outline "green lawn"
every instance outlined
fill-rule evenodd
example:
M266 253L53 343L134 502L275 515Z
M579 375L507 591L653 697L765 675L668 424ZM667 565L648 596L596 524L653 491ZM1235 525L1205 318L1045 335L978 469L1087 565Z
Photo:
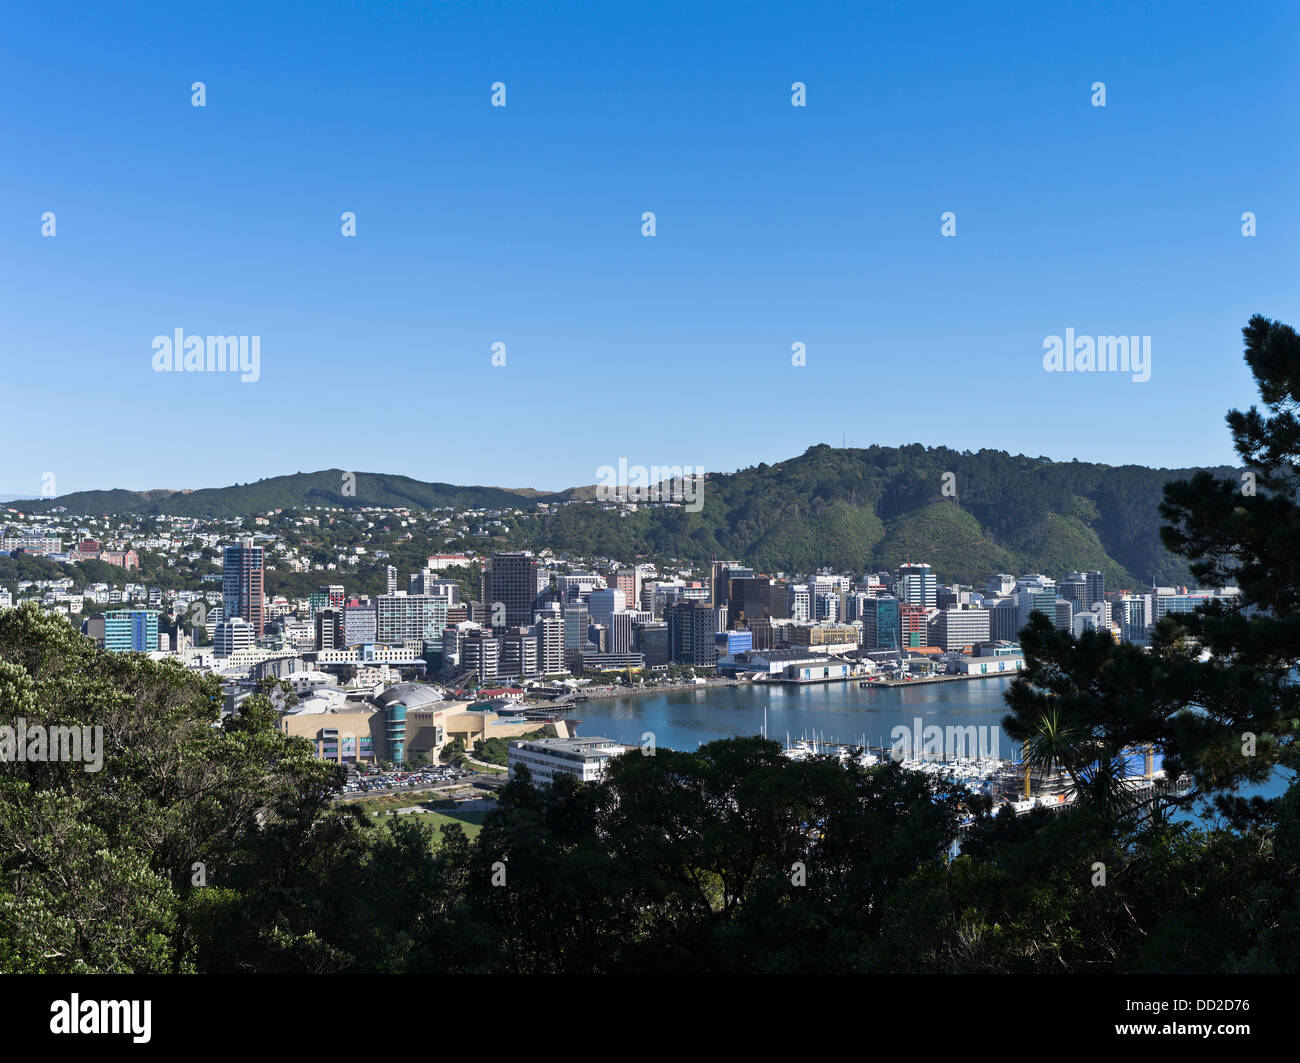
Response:
M358 802L370 815L387 817L390 811L414 805L429 809L427 813L413 814L421 824L429 825L439 832L447 824L458 823L470 839L477 836L487 813L483 811L472 811L455 807L437 808L438 800L415 800L411 796L401 797L393 796L365 800Z

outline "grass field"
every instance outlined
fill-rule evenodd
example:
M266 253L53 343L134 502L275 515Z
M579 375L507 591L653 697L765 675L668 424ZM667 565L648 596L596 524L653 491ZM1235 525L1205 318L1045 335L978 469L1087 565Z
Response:
M440 833L443 826L452 823L458 823L470 839L478 835L487 812L478 810L470 810L454 806L438 808L443 799L432 799L420 800L411 795L393 795L356 801L369 815L387 817L389 813L401 808L416 806L429 809L427 813L415 814L420 823L431 826Z

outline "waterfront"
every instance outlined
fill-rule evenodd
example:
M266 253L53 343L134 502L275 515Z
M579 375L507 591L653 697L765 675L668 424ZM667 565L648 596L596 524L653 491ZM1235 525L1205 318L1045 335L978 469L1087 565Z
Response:
M889 745L892 728L901 725L913 729L919 717L922 727L987 726L997 738L999 757L1014 758L1019 747L1001 731L1000 722L1007 710L1003 695L1012 682L1010 677L975 682L863 688L854 683L808 686L745 684L606 698L578 704L571 715L581 735L607 737L629 745L640 745L644 732L654 733L656 745L686 751L719 738L760 733L766 706L768 735L782 744L815 734L818 740L858 744L865 740L871 746ZM1262 785L1243 787L1239 796L1277 797L1288 785L1290 775L1279 768L1272 779ZM1198 809L1175 813L1175 820L1208 824L1216 818Z
M640 744L643 733L654 733L656 745L685 751L719 738L760 733L766 706L768 735L784 744L787 732L792 740L815 735L820 740L859 744L865 739L872 746L889 745L892 728L901 725L913 728L918 717L924 727L972 726L994 728L1002 758L1015 753L1014 744L1000 731L1000 721L1007 711L1003 695L1012 679L992 678L976 683L924 684L893 687L861 687L855 682L820 685L749 684L606 698L577 704L572 714L581 735L606 737L631 745Z

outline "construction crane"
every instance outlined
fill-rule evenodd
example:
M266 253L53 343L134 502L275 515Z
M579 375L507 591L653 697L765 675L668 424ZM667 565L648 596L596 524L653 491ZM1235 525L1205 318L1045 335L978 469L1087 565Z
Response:
M450 695L458 695L467 689L477 678L477 670L471 670L460 675L446 682L444 685Z

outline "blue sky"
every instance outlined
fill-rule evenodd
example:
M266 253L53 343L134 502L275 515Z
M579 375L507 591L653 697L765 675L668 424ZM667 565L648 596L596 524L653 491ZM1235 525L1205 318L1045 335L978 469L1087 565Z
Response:
M820 441L989 447L1055 458L1171 466L1232 460L1223 412L1257 400L1241 356L1240 328L1255 311L1298 323L1297 12L1293 6L1046 4L627 3L6 5L0 13L0 354L4 375L0 490L35 495L47 470L60 490L212 486L328 467L401 473L428 480L553 488L592 482L601 464L689 464L720 471L791 456ZM1152 336L1152 379L1044 372L1043 339L1066 332ZM261 379L152 371L154 336L186 332L261 336ZM340 235L341 212L356 211L357 237ZM957 236L940 236L942 212L957 213ZM807 84L807 107L791 107L792 82ZM207 107L191 107L192 82L206 83ZM42 212L56 212L57 236L41 237ZM1258 236L1241 236L1242 212L1256 213ZM1091 106L1092 82L1106 83L1107 107ZM656 236L641 236L641 212L656 212ZM507 107L490 106L495 81L506 83ZM806 343L807 365L791 366L792 343ZM491 366L492 343L506 343L506 366Z

